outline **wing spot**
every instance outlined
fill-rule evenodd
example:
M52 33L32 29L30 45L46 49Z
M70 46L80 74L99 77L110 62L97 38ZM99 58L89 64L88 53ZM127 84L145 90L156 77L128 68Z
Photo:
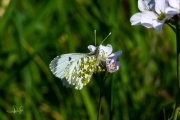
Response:
M71 59L73 58L69 57L69 61L71 61Z

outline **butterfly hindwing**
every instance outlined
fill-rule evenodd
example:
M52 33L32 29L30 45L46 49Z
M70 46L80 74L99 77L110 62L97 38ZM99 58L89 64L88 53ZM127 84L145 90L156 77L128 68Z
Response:
M89 82L96 67L97 61L96 56L94 55L90 55L92 56L86 56L77 60L78 61L74 61L70 67L68 68L71 74L69 74L68 79L67 79L69 83L73 83L74 86L75 84L75 88L78 89L82 89L84 85L85 85Z
M68 87L76 86L75 87L76 89L80 89L89 82L92 75L97 64L97 60L95 55L90 54L76 53L69 53L71 54L66 54L59 56L58 56L52 60L50 64L50 68L54 75L62 80L63 84L64 85Z

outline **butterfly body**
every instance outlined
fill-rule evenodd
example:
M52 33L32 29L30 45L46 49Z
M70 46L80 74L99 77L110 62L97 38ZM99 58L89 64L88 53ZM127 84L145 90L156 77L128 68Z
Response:
M50 68L51 70L54 75L62 80L64 86L71 87L75 86L75 89L82 89L84 85L86 85L90 80L92 76L92 75L96 70L96 69L100 62L100 52L99 47L95 47L97 48L95 50L91 52L86 54L84 53L73 53L65 54L58 56L52 60L50 64Z

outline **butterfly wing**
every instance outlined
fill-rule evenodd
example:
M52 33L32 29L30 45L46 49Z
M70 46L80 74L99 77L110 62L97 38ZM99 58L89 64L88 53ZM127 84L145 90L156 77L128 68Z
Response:
M87 56L87 54L75 53L71 53L69 54L64 54L56 57L51 61L50 66L49 64L50 69L55 76L61 79L65 76L62 75L65 73L63 73L66 67L71 63L85 56Z
M78 89L82 89L84 85L85 85L89 82L92 75L94 71L95 67L97 63L96 62L97 60L95 55L89 54L76 53L72 53L70 54L66 54L59 56L58 56L52 60L50 64L50 68L52 72L54 75L62 80L64 86L71 87L75 85L75 88Z
M67 81L72 84L75 85L75 89L79 89L79 90L83 88L83 86L85 86L90 80L94 71L96 68L97 64L97 60L95 55L89 55L91 56L86 56L81 58L76 61L72 62L69 66L69 67L66 68L65 73L65 78L67 78ZM68 73L68 72L72 74L67 75L66 73Z

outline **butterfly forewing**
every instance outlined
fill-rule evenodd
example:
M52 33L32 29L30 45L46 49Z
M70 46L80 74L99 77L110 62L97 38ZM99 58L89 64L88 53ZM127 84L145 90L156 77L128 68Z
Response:
M77 60L87 55L87 54L76 53L72 53L70 54L65 54L58 56L52 60L49 66L50 66L50 69L55 76L59 78L63 78L64 73L64 69L72 62Z

